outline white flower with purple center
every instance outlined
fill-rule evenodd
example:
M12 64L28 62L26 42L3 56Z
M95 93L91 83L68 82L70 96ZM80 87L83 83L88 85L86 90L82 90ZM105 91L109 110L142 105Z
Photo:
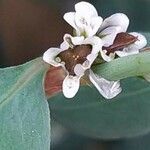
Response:
M66 34L64 37L64 41L60 46L60 48L51 48L46 51L43 56L43 60L53 66L57 67L61 66L65 71L66 72L66 76L63 82L62 86L62 90L66 98L71 98L75 96L79 88L80 84L80 80L85 74L89 76L90 81L95 85L98 90L105 98L109 99L114 97L121 92L120 85L118 82L110 81L108 81L103 78L99 78L99 83L101 83L97 85L97 83L93 79L95 76L91 69L90 71L91 66L97 57L99 53L100 49L102 49L102 42L100 38L96 36L85 38L83 36L75 37L70 36L72 35Z

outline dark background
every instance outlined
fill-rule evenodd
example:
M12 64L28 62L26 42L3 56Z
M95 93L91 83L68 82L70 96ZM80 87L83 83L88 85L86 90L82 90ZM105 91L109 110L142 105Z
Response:
M62 41L63 35L66 33L71 33L72 29L62 18L65 12L70 11L74 11L74 4L78 2L77 0L0 0L0 66L3 67L20 64L35 58L42 55L49 47L55 46L57 47ZM105 141L98 139L92 139L85 137L81 136L66 129L55 123L53 127L52 150L135 150L150 150L150 136L148 135L143 136L129 139L123 139L111 141ZM90 2L98 9L99 15L105 18L110 15L117 12L122 12L128 15L130 19L130 24L129 31L142 31L148 32L150 29L150 0L92 0L88 2Z

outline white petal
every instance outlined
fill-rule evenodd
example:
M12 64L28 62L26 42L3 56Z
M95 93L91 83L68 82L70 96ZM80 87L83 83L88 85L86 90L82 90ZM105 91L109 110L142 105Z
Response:
M89 54L86 58L87 58L87 62L84 62L83 64L86 68L90 68L92 64L95 60L97 58L98 54L94 54L93 53Z
M57 55L62 51L61 49L57 48L50 48L44 53L43 58L43 60L48 63L56 67L61 66L63 65L55 60Z
M142 49L143 48L147 45L147 41L145 37L145 36L142 35L142 34L135 32L130 32L132 33L128 33L138 38L138 39L133 45L132 43L132 48Z
M87 56L87 60L84 62L82 63L84 64L77 64L74 68L74 73L78 76L82 77L87 69L91 69L90 68L92 64L95 60L97 58L98 54L97 55L95 54L90 54Z
M76 45L81 45L83 43L84 39L84 37L82 36L77 36L73 37L69 34L65 34L64 37L64 42L67 42L70 47ZM69 47L68 46L68 48L69 48Z
M99 17L95 17L91 19L90 25L91 31L89 30L90 31L86 30L87 36L92 36L96 34L101 25L103 20L102 17L101 17L97 16Z
M91 19L90 16L86 16L78 12L76 12L75 16L75 20L76 26L82 30L85 30L83 29L87 27L91 25L90 24Z
M76 76L71 76L67 75L63 82L63 93L65 97L69 98L73 98L76 94L78 91L80 84L80 78Z
M124 48L123 51L117 51L115 52L119 57L123 57L131 55L138 54L139 52L139 50L137 49L132 49L131 47L131 50L128 46L128 48Z
M102 96L107 99L111 99L117 96L122 90L120 86L120 85L119 81L109 81L99 76L94 74L93 71L90 71L90 75L89 76L90 80L95 86Z
M108 47L113 44L113 43L115 39L117 34L120 33L121 29L121 27L119 26L113 26L109 27L103 30L99 35L101 38L102 36L101 40L102 38L103 46Z
M149 83L150 81L150 73L148 74L143 76Z
M77 36L75 37L71 37L72 43L75 45L81 45L83 43L84 39L84 37L82 36Z
M66 50L69 49L69 48L72 44L71 37L73 37L69 34L65 34L63 38L64 41L63 42L60 46L60 47L62 50Z
M74 72L76 75L77 76L82 77L83 76L86 69L80 64L76 64L76 66L74 68Z
M68 42L64 41L62 44L61 42L60 49L65 50L69 49L70 45L69 46Z
M115 53L120 57L128 56L129 55L137 54L141 51L139 50L146 46L147 42L146 38L142 35L138 33L134 32L131 33L128 34L130 34L138 38L138 39L135 43L128 46L121 51L116 51Z
M76 64L76 66L74 68L74 72L77 76L82 77L87 69L91 69L90 68L92 64L95 60L97 58L98 54L97 55L95 54L90 54L87 56L87 60L82 63L84 64Z
M115 57L115 54L111 53L109 55L105 54L108 52L105 50L101 50L100 53L101 53L101 57L107 62L108 62L112 61Z
M91 26L92 20L91 20L94 16L94 18L98 18L98 14L94 6L87 2L80 2L76 4L75 7L76 12L75 15L75 23L78 28L79 32L80 30L80 35L83 35L87 37L89 36L93 36L97 31L94 30L97 30L92 27L94 26ZM94 25L97 25L98 23L99 27L101 25L102 21L101 19L97 19L95 22L96 24ZM100 24L99 26L99 21L100 23ZM98 22L96 22L97 20Z
M92 45L92 52L90 53L94 54L97 54L100 50L101 48L102 50L102 41L99 37L95 36L87 38L83 41L83 44L88 44Z
M127 29L129 25L129 20L127 16L125 14L121 13L115 13L117 14L113 14L113 15L109 17L104 20L100 29L101 31L106 28L112 26L120 26L121 28L120 32L126 32Z
M77 30L77 27L75 23L75 12L67 12L69 13L65 13L65 15L63 17L66 22L70 24L73 28Z
M90 17L89 15L87 16L84 15L83 17L82 14L78 13L76 13L75 18L75 22L77 26L80 31L81 36L82 34L86 36L87 37L88 37L92 36L96 34L101 25L103 20L102 18L98 16L94 17Z
M93 5L87 2L82 1L82 2L77 3L75 6L75 8L76 12L77 12L84 16L91 16L89 17L94 16L92 17L97 16L98 16L98 15L97 11Z
M89 37L87 36L91 36L95 35L99 28L102 22L102 18L98 16L98 14L94 6L87 2L80 2L76 4L75 7L76 12L71 12L67 13L64 15L64 19L76 30L76 35L78 36L83 35Z
M64 41L60 46L60 47L62 50L66 50L70 48L69 47L71 48L72 47L75 45L81 45L83 43L84 39L84 37L82 36L76 36L74 37L69 34L65 34L63 38L64 40Z

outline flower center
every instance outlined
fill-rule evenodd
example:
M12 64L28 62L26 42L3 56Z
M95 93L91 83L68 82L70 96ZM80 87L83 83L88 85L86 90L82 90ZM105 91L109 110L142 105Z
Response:
M90 54L92 50L92 46L89 44L87 45L79 45L75 46L72 48L70 48L60 53L58 56L61 60L61 61L65 62L65 66L70 75L75 75L74 70L74 66L75 68L76 64L80 64L84 63L85 60L86 62L86 57Z
M130 34L122 32L122 33L117 34L117 35L115 39L113 44L108 47L104 47L101 49L106 50L107 50L107 55L111 54L109 53L114 53L116 51L121 50L119 51L124 50L122 49L130 45L131 44L135 43L138 39L138 38Z

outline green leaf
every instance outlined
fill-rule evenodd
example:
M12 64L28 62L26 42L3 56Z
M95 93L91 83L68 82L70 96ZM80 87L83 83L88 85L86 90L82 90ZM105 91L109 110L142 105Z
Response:
M134 138L125 139L116 141L106 142L102 143L102 144L104 148L104 150L111 150L109 149L118 150L146 150L150 148L150 135L148 134L144 136L141 136Z
M146 74L143 76L149 83L150 81L150 73Z
M107 79L112 80L118 80L122 79L121 84L123 90L121 94L109 101L103 98L94 87L89 87L85 86L81 87L76 97L68 101L61 93L49 100L52 116L57 120L66 126L72 129L81 134L96 138L109 139L114 138L118 138L131 137L144 134L150 132L150 116L149 118L150 110L150 84L146 81L142 79L133 77L136 76L141 76L150 73L150 52L144 52L139 54L117 59L112 61L108 63L103 64L93 68L96 73L102 76ZM131 78L124 79L128 77ZM147 39L150 41L150 38ZM150 37L148 33L148 37Z
M49 110L47 102L43 90L43 86L42 84L43 80L43 76L45 72L47 66L42 62L41 58L37 59L23 65L8 68L0 69L0 149L3 150L50 150L50 121Z
M139 135L144 134L150 131L150 116L149 118L150 110L150 84L144 80L136 78L131 78L122 81L122 85L123 91L120 95L109 101L105 99L99 94L95 88L85 87L85 86L81 88L76 97L70 100L63 98L65 97L61 94L58 95L49 100L50 107L51 109L51 113L53 117L64 125L74 130L79 133L92 137L97 138L104 138L102 139L109 138L107 139L114 138L119 138L130 137Z

